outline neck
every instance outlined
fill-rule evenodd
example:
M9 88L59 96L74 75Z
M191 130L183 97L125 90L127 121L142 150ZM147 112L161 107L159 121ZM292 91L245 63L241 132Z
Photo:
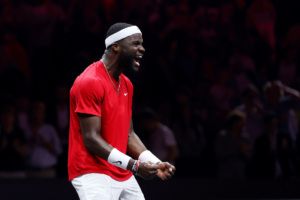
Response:
M104 54L101 59L107 69L107 70L110 75L111 76L116 80L120 79L119 78L120 73L121 75L121 71L119 67L117 59L115 57L107 55L108 54Z

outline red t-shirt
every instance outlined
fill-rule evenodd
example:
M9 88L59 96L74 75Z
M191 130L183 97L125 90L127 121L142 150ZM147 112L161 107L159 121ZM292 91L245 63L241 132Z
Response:
M89 153L84 144L77 113L82 113L89 114L101 117L101 135L103 139L121 152L126 153L132 110L132 106L133 86L131 82L125 75L121 74L119 78L120 82L120 88L118 94L102 62L98 61L89 66L76 78L70 91L70 118L69 141L69 149L68 166L69 180L86 173L102 173L108 175L114 179L121 181L126 180L132 176L131 172L115 166L107 162L106 160Z

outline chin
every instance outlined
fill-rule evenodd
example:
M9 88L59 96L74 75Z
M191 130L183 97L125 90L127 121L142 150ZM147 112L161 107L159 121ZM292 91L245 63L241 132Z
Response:
M135 64L134 60L130 65L131 70L135 72L138 72L140 69L140 65Z
M135 72L138 72L140 69L140 67L138 66L132 66L132 70Z

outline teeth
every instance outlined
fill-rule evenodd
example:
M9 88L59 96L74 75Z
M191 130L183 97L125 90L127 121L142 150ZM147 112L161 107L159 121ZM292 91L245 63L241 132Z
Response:
M138 59L142 59L142 56L137 56Z

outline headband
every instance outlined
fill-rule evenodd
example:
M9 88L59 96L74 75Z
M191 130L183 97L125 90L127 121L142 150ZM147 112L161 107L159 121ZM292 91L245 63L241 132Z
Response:
M138 33L142 34L140 30L137 26L132 26L125 28L111 35L105 39L105 44L106 48L110 46L112 44L129 36L134 34Z

